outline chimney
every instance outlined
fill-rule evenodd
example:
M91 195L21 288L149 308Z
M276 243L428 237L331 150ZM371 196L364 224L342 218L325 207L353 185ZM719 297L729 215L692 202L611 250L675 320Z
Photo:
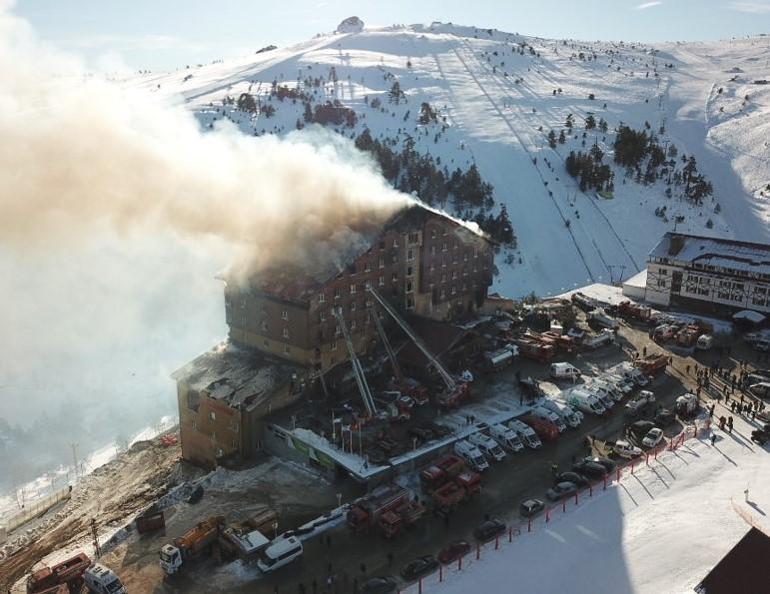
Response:
M668 256L676 256L682 249L684 247L685 239L682 235L672 235L669 242Z

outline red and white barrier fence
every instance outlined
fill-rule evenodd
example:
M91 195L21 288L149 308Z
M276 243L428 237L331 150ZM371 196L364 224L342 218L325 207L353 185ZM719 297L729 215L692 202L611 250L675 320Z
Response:
M688 440L708 432L710 428L710 418L701 424L697 423L685 427L682 431L667 442L663 441L644 455L631 460L625 466L617 466L615 473L606 475L601 481L591 483L582 490L578 490L573 497L563 499L560 506L563 514L568 512L568 501L575 499L573 507L579 506L581 495L592 498L595 490L606 491L608 486L620 482L626 474L634 475L635 468L643 463L649 467L651 457L653 462L658 459L658 454L667 451L675 451ZM470 564L481 559L484 553L501 550L506 541L510 544L525 532L530 534L536 530L537 519L529 518L526 522L508 527L507 538L498 536L485 544L477 543L474 551L450 564L440 566L437 571L398 591L401 594L422 594L427 586L446 581L447 576L461 571ZM546 507L542 516L544 523L550 523L555 507Z

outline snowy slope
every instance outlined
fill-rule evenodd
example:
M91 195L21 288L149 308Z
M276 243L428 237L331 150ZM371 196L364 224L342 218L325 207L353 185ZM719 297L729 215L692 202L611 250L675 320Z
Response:
M690 440L676 452L665 452L647 468L643 464L605 492L599 487L592 498L585 494L576 508L571 499L564 514L561 504L555 505L550 524L540 516L528 533L526 523L510 545L505 537L498 551L494 550L494 541L483 548L479 562L469 554L460 573L454 567L444 574L444 583L438 583L438 576L425 577L423 592L430 594L462 594L473 591L497 592L501 583L513 583L517 592L590 592L594 594L657 593L680 594L689 593L748 530L751 522L766 531L770 528L766 513L770 505L768 452L748 439L752 427L741 419L737 421L732 435L720 432L714 447L706 440ZM415 584L404 592L410 594L418 592Z
M768 156L766 140L769 88L750 84L766 67L769 38L651 48L638 45L547 40L489 30L435 23L429 26L417 25L367 29L360 33L324 35L291 47L161 74L146 73L125 83L169 96L179 96L206 127L228 119L248 134L288 134L303 116L303 103L269 97L272 83L301 88L306 77L322 77L325 83L315 91L314 101L338 100L359 115L356 127L338 129L351 138L368 127L376 139L394 138L396 149L410 136L417 152L438 156L449 171L475 162L486 181L495 185L495 203L507 205L520 245L514 254L503 251L496 262L500 271L493 288L511 295L559 293L590 282L613 281L630 276L643 268L647 252L663 232L672 228L675 215L684 216L677 229L703 234L718 233L759 240L766 239ZM680 154L695 154L702 172L714 183L715 197L699 207L665 195L662 181L646 187L625 178L617 168L614 200L601 200L591 191L583 193L564 170L564 159L570 150L586 150L596 141L611 162L612 129L623 123L640 130L647 121L653 132L664 126L661 143L675 143ZM246 113L222 102L246 92L277 108L274 117ZM545 135L552 129L558 133L571 113L576 127L565 143L550 149ZM417 118L422 101L429 102L441 118L437 124L418 125ZM589 112L608 121L609 133L582 132ZM396 80L408 99L398 105L388 102L387 92ZM740 81L729 84L727 69L741 68ZM656 206L668 206L667 220L654 215ZM739 111L742 96L751 93L749 105ZM369 102L380 97L383 108L373 109ZM714 229L705 228L710 218Z

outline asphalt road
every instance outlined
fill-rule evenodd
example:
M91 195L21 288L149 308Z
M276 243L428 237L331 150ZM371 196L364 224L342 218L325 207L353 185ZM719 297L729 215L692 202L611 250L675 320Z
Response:
M493 466L483 477L483 489L480 495L455 511L448 521L428 514L419 524L390 542L377 534L353 535L343 526L305 543L305 554L301 559L265 578L247 583L229 591L259 593L300 592L300 583L304 584L308 593L313 593L312 582L316 581L318 592L325 592L327 576L333 575L336 580L331 592L354 592L354 580L361 584L366 578L378 575L397 575L403 566L417 556L436 553L450 541L463 538L473 543L472 531L487 516L498 517L507 522L518 522L518 504L529 496L543 498L545 490L551 486L551 466L555 461L561 471L570 468L573 457L586 454L585 436L591 434L603 439L617 438L628 421L624 416L622 404L617 404L609 414L602 417L587 416L579 428L569 429L555 442L546 444L539 450L527 450L508 456L506 460ZM648 339L645 330L623 327L620 332L620 341L624 348L606 347L595 352L579 354L568 360L587 371L629 359L636 347L640 352L645 345L652 352L662 350ZM675 366L656 379L652 387L659 403L670 408L677 396L687 391L688 377L678 370L687 364L677 356ZM523 375L544 378L547 372L544 365L521 360L512 368L497 374L487 381L489 386L509 383L514 391L516 369ZM186 578L160 586L158 592L211 592L211 587L199 578L205 567L200 567ZM678 424L667 429L667 435L676 435L682 427ZM479 384L478 391L484 391L483 380ZM328 536L331 540L331 546L325 541ZM387 554L392 554L392 565Z

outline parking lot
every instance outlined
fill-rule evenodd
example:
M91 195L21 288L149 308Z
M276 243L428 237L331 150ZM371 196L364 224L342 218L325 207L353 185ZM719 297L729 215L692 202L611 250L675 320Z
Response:
M546 490L552 486L553 464L557 465L559 471L569 470L574 459L587 454L586 436L591 435L601 440L613 440L619 438L628 419L623 412L623 403L619 403L607 414L600 417L588 414L578 429L568 429L554 442L544 444L542 448L511 454L484 474L482 493L459 508L447 519L428 514L414 527L390 542L377 533L353 535L344 525L305 541L305 553L302 559L266 577L252 582L249 571L232 585L232 591L254 592L301 592L300 583L311 593L315 580L318 592L325 591L328 576L333 576L332 592L351 592L368 577L379 575L397 576L402 567L414 558L427 554L435 554L452 540L463 539L473 542L472 532L487 516L509 521L517 517L520 502L531 497L543 498ZM620 362L632 359L636 352L662 352L648 337L646 328L623 325L618 334L618 344L564 358L589 375ZM698 353L700 361L673 356L673 364L646 389L654 390L657 404L671 408L677 396L694 389L694 366L708 364L717 356L717 352ZM548 367L522 358L511 367L476 380L474 387L476 398L493 396L501 390L509 390L512 396L519 397L516 374L547 379ZM159 591L176 592L206 592L205 580L199 578L208 571L224 571L208 560L186 576L159 585ZM678 420L664 430L668 437L681 432L682 425ZM691 368L690 376L685 372L688 364Z

